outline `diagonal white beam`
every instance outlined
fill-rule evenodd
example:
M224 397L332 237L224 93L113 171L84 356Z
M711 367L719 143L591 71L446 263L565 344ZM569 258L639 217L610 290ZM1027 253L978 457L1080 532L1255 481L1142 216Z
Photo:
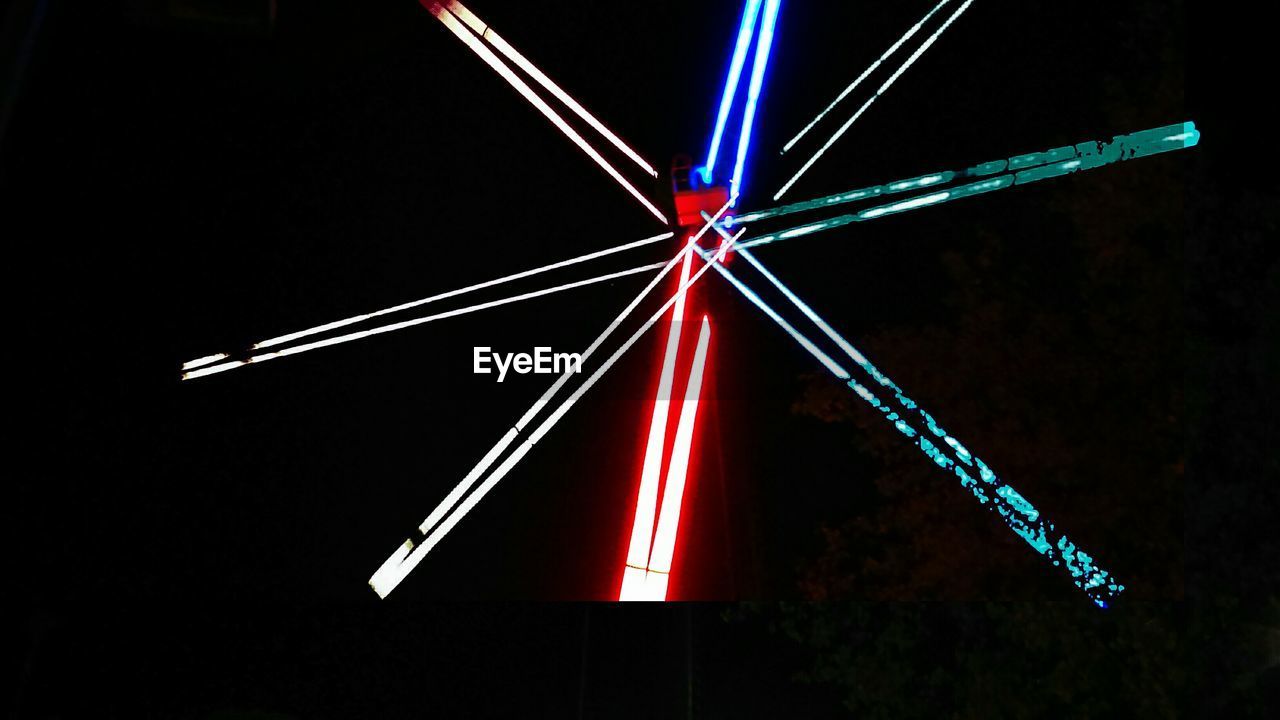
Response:
M846 88L839 95L793 138L786 143L780 154L784 154L791 150L801 139L831 112L889 57L916 34L929 19L947 4L951 0L942 0L915 24Z
M527 83L523 80L453 14L438 3L423 0L424 6L469 48L496 72L610 176L662 223L669 224L666 216L647 198L627 180L596 150L553 109L533 91Z
M864 103L855 114L830 137L824 144L773 197L774 202L778 200L838 141L881 95L887 91L908 68L936 42L943 32L970 7L974 0L967 0L901 65L880 87L873 96Z
M580 104L492 29L461 3L456 0L449 0L444 4L447 9L458 17L483 39L491 43L499 52L529 75L544 88L573 111L579 117L608 140L616 148L652 177L656 178L658 174L655 168L611 131Z

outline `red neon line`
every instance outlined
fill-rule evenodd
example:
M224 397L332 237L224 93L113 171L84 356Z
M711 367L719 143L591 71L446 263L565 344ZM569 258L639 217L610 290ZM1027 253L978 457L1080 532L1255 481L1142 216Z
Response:
M646 599L642 589L644 573L632 571L648 567L658 496L658 484L663 457L676 359L678 352L684 308L685 293L681 292L673 308L660 377L649 429L633 525L619 599L624 601ZM693 252L687 252L681 271L680 287L684 287L689 277Z
M652 553L648 566L651 573L661 573L665 599L666 574L670 573L681 512L682 503L687 477L696 419L699 406L710 336L710 319L704 314L674 441Z

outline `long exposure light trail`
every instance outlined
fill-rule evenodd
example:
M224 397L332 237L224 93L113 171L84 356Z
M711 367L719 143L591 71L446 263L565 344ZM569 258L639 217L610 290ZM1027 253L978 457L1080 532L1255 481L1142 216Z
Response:
M703 173L703 182L710 182L716 165L730 112L740 83L741 75L751 43L762 0L748 0L744 10L722 95Z
M655 178L659 175L655 168L600 121L490 27L464 6L456 0L448 0L445 4L447 9L464 21L475 33L492 44L499 52L514 63L593 128L649 175Z
M543 100L508 66L474 34L452 13L436 2L421 0L422 4L469 48L494 70L565 135L663 224L668 224L667 217L627 180L575 130Z
M399 322L268 352L253 355L246 359L221 363L183 373L182 380L192 380L232 370L249 365L355 341L412 327L443 319L451 318L505 305L604 282L663 267L664 263L659 262L556 286L427 316Z
M650 554L654 520L657 511L658 489L676 366L682 328L686 295L681 291L673 308L659 378L659 382L649 426L641 474L620 599L631 599L637 589L635 583L643 578L643 569L647 565ZM686 283L690 274L693 252L685 252L680 279L680 287Z
M653 244L674 237L674 233L667 232L662 234L609 248L486 281L375 311L354 316L264 340L254 344L253 349L267 348L365 321L378 317L418 307L442 300L493 287L597 259L621 252Z
M1176 124L1116 137L1109 142L1093 141L982 164L964 172L965 176L991 175L1008 170L1016 171L922 196L877 206L852 214L843 215L756 237L738 246L747 249L832 229L856 222L865 221L1030 183L1098 168L1112 163L1131 160L1192 147L1199 143L1200 134L1192 121ZM831 199L843 196L837 196L799 204L807 207L788 206L763 213L786 214L778 211L797 212L816 208L823 204L839 204ZM756 220L762 219L760 213L743 216ZM881 194L873 189L870 196Z
M752 138L755 118L765 76L769 62L781 0L767 0L761 25L753 62L753 70L746 101L734 168L730 184L731 195L739 195L744 191L743 177L745 170L746 161Z
M784 154L791 150L800 140L829 114L889 57L914 36L932 16L950 2L950 0L941 0L922 18L917 22L887 50L850 84L825 108L807 125L795 136L785 144L780 154Z
M928 458L945 470L951 470L980 503L996 510L1007 526L1039 553L1070 574L1072 582L1102 608L1125 588L1095 563L1093 557L1081 550L1051 523L1047 522L1036 508L1011 486L1001 481L989 467L943 430L928 413L902 394L901 390L866 360L864 355L856 350L745 249L739 248L738 252L776 288L832 339L879 384L893 391L903 411L915 411L933 436L937 438L959 458L959 462L917 430L890 404L881 400L866 387L856 381L817 349L815 344L788 324L754 292L719 263L712 263L720 274L744 296L776 322L860 397L874 408ZM975 468L979 479L975 480L963 467Z
M863 104L856 113L833 134L823 145L796 173L792 178L785 183L773 197L776 202L841 138L873 103L886 92L907 69L936 42L943 32L968 9L974 0L966 0L906 61L881 85L874 95Z
M422 559L487 494L572 407L658 320L670 310L680 295L698 282L710 266L719 262L705 263L653 314L589 377L518 446L493 471L473 492L461 499L451 512L416 546L411 539L405 541L371 577L369 583L376 593L385 598ZM692 249L698 249L695 243L689 243L674 259L681 258ZM731 242L715 255L718 261L733 246ZM517 431L514 427L505 437L510 437ZM486 457L497 455L491 451Z
M648 562L645 576L646 600L665 600L682 510L682 505L703 381L711 332L710 319L703 315L700 330L675 436L653 542L652 552Z

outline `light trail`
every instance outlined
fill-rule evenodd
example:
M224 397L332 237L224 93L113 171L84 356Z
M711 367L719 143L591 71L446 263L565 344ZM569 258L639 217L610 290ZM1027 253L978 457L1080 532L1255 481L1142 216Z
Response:
M413 540L406 540L370 578L370 586L384 599L422 559L487 494L572 407L657 321L671 309L680 295L699 281L713 263L706 263L685 283L634 333L576 390L531 433L472 493L463 498L451 512L415 547ZM692 248L697 249L696 243L681 250L672 260L679 260ZM505 437L510 439L517 430L513 428ZM717 259L723 257L724 252L717 252ZM496 455L491 451L487 457Z
M376 311L328 323L255 343L251 348L258 349L274 346L382 316L410 309L454 297L597 259L621 252L645 246L674 237L674 233L668 232L652 237L581 255L576 257L457 289Z
M1110 142L1094 141L982 164L953 175L957 177L990 176L1008 169L1017 170L939 192L873 207L856 213L843 215L756 237L739 245L739 249L756 247L886 216L1052 178L1098 168L1112 163L1131 160L1192 147L1198 144L1200 134L1192 121L1114 137ZM843 197L837 196L743 216L752 221L787 213L817 208L821 203L839 204L831 199ZM871 196L881 194L873 189Z
M747 0L744 11L728 73L723 91L716 122L703 171L703 183L710 183L717 160L729 114L740 82L741 74L750 45L762 0Z
M772 198L777 201L825 154L827 150L839 140L862 115L924 52L928 50L956 19L965 12L974 0L967 0L902 64L880 87L873 96L864 103L859 109L801 168Z
M711 263L730 284L777 323L859 396L879 411L901 434L914 441L913 445L941 468L951 470L982 505L990 505L1001 517L1007 526L1056 566L1066 570L1074 583L1102 608L1125 588L1114 581L1108 572L1095 565L1091 556L1077 548L1066 536L1045 520L1034 506L1008 484L999 480L989 467L941 428L928 413L902 394L895 384L876 369L857 351L746 250L739 248L739 253L822 330L839 345L880 384L891 389L905 410L914 410L935 437L939 438L961 459L959 464L925 436L917 431L891 407L829 360L809 339L788 324L770 307L720 263ZM966 472L962 465L976 467L981 483Z
M654 179L658 177L657 170L617 136L491 28L459 2L455 0L448 0L445 7L457 16L483 39L488 41L503 55L513 62L600 134Z
M740 195L744 188L742 180L745 169L746 160L752 137L755 117L765 75L770 58L775 31L777 17L780 7L781 0L767 0L754 56L752 77L750 82L737 151L735 165L730 185L731 195Z
M565 260L427 297L380 310L351 317L261 341L253 344L249 349L254 350L275 346L383 316L426 305L431 303L541 274L662 241L674 237L674 233L668 232L656 236L589 253ZM184 363L183 370L193 369L231 356L226 353L220 353Z
M651 556L648 562L648 573L660 573L660 593L656 599L665 599L667 580L670 573L682 507L682 503L702 387L711 330L709 318L704 314L673 444L663 496L661 511L658 517Z
M182 366L182 370L185 371L195 369L230 357L225 353L217 353L219 354L209 355L186 362Z
M452 13L436 2L429 0L419 0L426 8L478 56L493 69L598 165L660 221L664 224L669 224L668 218L628 181L575 130L539 96Z
M232 370L249 365L355 341L439 320L468 314L479 311L599 283L663 267L664 263L655 263L599 276L453 310L303 344L251 356L247 359L221 363L183 373L182 380L187 381Z
M658 484L665 447L666 428L669 415L676 363L680 341L686 295L681 291L673 308L659 378L659 383L649 426L626 563L629 568L644 568L648 562L658 498ZM620 600L628 600L635 589L631 582L635 575L625 570ZM683 286L688 281L693 253L685 250L679 285Z
M823 110L793 138L786 143L780 154L785 154L850 94L889 57L895 53L899 48L914 36L933 15L950 2L950 0L942 0L914 25L847 87Z
M963 177L963 172L944 171L889 183L862 188L807 201L803 201L769 209L745 213L733 218L733 225L747 224L790 214L831 207L861 200L928 187L946 185L958 177Z

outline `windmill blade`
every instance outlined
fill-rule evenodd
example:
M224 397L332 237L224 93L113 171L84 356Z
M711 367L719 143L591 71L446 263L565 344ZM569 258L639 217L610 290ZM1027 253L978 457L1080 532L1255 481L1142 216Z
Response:
M220 363L186 371L181 376L182 380L187 381L225 372L250 365L347 343L416 326L443 319L451 318L578 288L596 284L644 272L662 267L664 263L655 263L556 286L427 316L399 322L268 352L256 354L244 359Z
M293 341L367 321L379 317L404 311L436 302L523 279L659 242L674 237L674 233L669 232L597 251L538 267L386 308L350 317L253 343L248 350L257 350L289 343ZM182 365L183 372L231 357L227 352L190 360Z
M448 0L444 4L446 9L458 17L477 35L488 42L503 55L569 108L650 176L657 178L658 174L656 169L623 141L498 34L461 3L456 0Z
M829 114L889 57L914 36L932 16L948 4L951 0L941 0L922 18L916 23L847 87L807 125L795 136L785 144L780 154L784 154L790 151L800 140Z
M1193 147L1199 143L1200 134L1192 121L1176 124L1116 137L1109 142L1093 141L982 164L949 176L945 173L921 178L977 177L986 175L987 179L827 219L756 237L738 246L747 249L820 232L858 222L870 220L1043 180L1101 167L1115 163ZM875 196L882 192L873 188L743 216L755 220L860 199L854 196Z
M541 98L455 15L437 2L421 0L422 4L447 28L561 131L566 136L663 224L669 224L665 215L615 168L553 109Z

